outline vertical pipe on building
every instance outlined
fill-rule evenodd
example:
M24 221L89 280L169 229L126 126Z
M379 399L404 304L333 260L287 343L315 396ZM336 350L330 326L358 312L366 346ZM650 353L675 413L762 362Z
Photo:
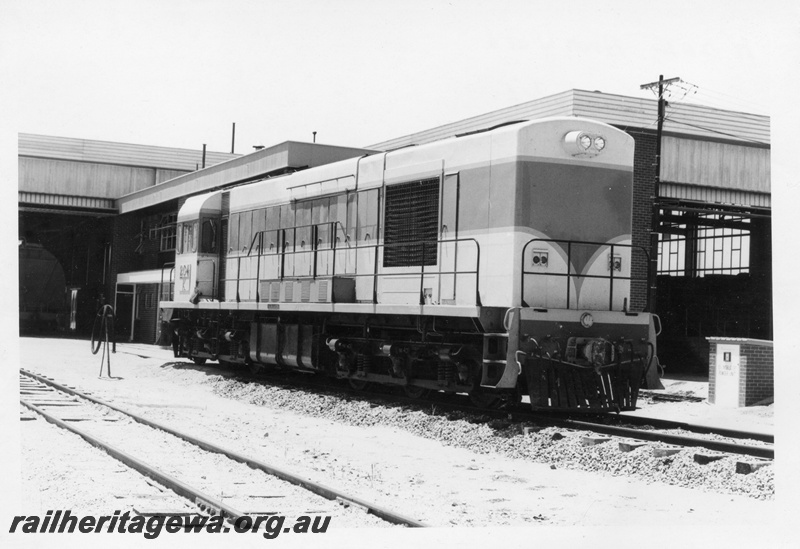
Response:
M235 123L236 122L232 123L232 135L231 150L231 154L234 154L235 136Z
M206 160L206 144L203 144L202 161L202 166L203 170L205 168Z

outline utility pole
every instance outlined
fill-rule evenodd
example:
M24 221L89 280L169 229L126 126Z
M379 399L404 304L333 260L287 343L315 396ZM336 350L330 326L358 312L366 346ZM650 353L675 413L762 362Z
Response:
M665 114L666 101L664 97L665 86L681 81L678 77L665 80L661 74L658 81L641 85L640 90L658 88L658 108L656 150L654 166L655 174L652 201L651 232L651 253L648 277L649 285L649 307L651 313L656 311L656 282L658 263L658 248L660 220L659 188L660 184L661 148L663 125Z

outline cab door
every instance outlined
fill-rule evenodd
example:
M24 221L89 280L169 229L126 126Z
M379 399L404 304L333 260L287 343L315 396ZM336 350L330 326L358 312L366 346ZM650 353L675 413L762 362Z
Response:
M216 292L218 285L219 270L220 224L219 216L201 218L199 229L199 244L198 248L196 288L200 295L212 298L217 298Z

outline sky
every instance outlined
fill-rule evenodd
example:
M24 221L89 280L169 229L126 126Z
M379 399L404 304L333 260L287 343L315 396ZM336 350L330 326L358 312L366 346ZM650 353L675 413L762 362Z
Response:
M231 151L232 123L236 123L235 153L251 152L254 145L272 145L287 140L312 141L334 145L364 146L571 89L593 90L636 97L655 97L639 85L657 80L660 74L688 81L671 98L739 111L772 114L771 88L780 84L783 57L780 39L797 19L797 9L782 1L695 0L666 2L578 0L569 1L345 0L193 0L64 0L0 0L0 66L10 79L10 115L18 132L176 147Z

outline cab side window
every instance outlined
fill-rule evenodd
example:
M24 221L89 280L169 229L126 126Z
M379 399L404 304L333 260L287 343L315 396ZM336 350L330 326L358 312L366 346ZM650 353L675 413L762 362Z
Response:
M176 228L176 254L183 254L183 223L179 223Z
M193 253L197 251L196 232L197 234L198 221L186 223L185 222L183 230L183 253Z
M207 219L202 222L200 252L203 253L216 253L217 249L217 225L215 220Z

